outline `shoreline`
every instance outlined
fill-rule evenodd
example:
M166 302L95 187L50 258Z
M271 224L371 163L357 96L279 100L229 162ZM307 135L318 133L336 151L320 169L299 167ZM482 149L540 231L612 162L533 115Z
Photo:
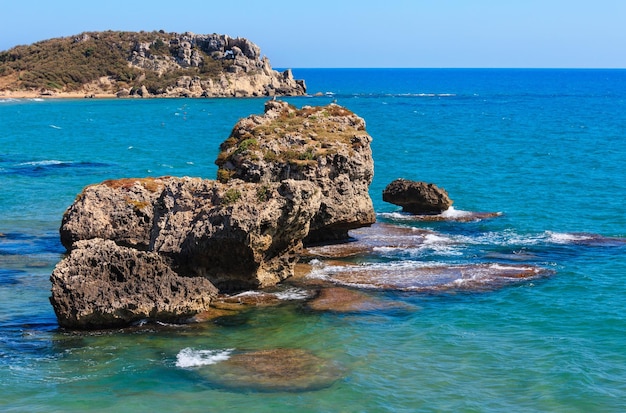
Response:
M0 99L73 99L96 98L117 98L118 96L113 93L99 93L77 92L62 92L50 94L32 91L0 91Z

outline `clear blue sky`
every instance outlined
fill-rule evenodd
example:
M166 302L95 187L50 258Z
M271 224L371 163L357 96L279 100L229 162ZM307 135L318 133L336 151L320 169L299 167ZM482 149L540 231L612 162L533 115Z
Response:
M626 0L308 0L304 1L230 0L183 0L179 1L103 0L1 0L0 50L49 38L72 35L87 31L113 30L146 31L158 30L201 33L217 33L245 37L259 45L274 67L507 67L626 68Z

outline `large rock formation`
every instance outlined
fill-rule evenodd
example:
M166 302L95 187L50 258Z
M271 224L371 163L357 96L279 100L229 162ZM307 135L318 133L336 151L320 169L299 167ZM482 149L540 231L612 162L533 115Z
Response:
M212 297L218 291L214 285L222 292L271 286L291 275L312 217L319 209L321 193L313 183L290 180L259 185L233 180L227 184L196 178L155 178L146 179L111 181L87 187L65 213L61 229L62 242L71 253L55 269L52 275L52 303L61 325L78 328L107 327L127 324L142 318L166 321L188 317L208 309Z
M271 101L266 104L264 116L251 116L238 122L230 136L221 146L221 152L216 163L219 167L217 178L224 182L237 178L248 182L265 183L278 182L284 179L293 179L313 182L321 189L322 201L319 209L313 218L307 242L320 242L347 239L349 230L370 225L375 222L375 214L368 189L373 177L373 160L370 146L371 138L365 130L364 120L343 107L333 104L323 107L304 107L300 110L282 101Z
M212 299L217 293L217 289L204 277L182 277L176 274L159 254L119 246L112 241L96 238L77 242L69 256L58 264L51 276L52 286L52 295L51 300L60 325L64 327L85 329L124 326L146 319L160 320L166 322L179 322L208 309Z
M397 179L390 183L383 191L383 201L398 205L402 207L404 212L427 215L434 214L439 214L447 210L453 203L445 190L437 187L436 185L417 181L411 181L403 179Z
M304 81L294 79L290 69L281 73L273 70L267 57L263 57L259 47L245 38L232 38L226 35L210 34L151 32L106 32L86 32L79 35L42 41L29 46L19 46L0 53L0 94L17 96L21 93L39 93L44 96L65 95L136 97L235 97L305 95L306 89Z
M252 116L238 123L229 139L222 144L222 152L217 160L219 181L172 177L111 180L86 187L64 214L60 231L61 241L70 253L55 269L52 275L52 303L61 325L66 327L89 328L125 325L143 319L169 321L189 318L208 311L215 294L272 286L292 275L304 242L345 238L349 229L370 225L376 219L367 189L373 174L373 163L364 121L349 111L336 105L298 110L283 102L269 101L264 116Z

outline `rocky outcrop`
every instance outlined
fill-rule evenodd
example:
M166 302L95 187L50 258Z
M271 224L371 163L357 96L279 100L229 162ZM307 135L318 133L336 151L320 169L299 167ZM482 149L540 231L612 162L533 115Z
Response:
M280 72L273 70L267 57L262 56L260 48L246 38L234 38L221 34L167 33L163 31L155 32L106 32L86 32L76 36L45 40L29 46L18 46L6 51L0 51L0 89L5 94L16 97L21 93L37 93L42 96L135 97L236 97L305 95L306 89L305 81L294 79L291 70Z
M353 113L335 104L319 108L305 107L299 110L283 102L269 101L264 116L252 116L239 122L228 140L222 144L218 161L218 181L184 177L138 178L111 180L86 187L64 214L60 231L61 241L70 253L53 271L51 300L62 327L89 328L124 325L143 319L166 321L209 318L214 295L272 286L293 275L305 241L346 239L348 230L373 224L375 217L368 190L373 174L372 156L364 121Z
M311 183L288 180L278 183L256 185L234 180L226 184L197 178L146 178L134 180L107 181L102 184L87 187L65 214L60 232L63 243L68 250L76 249L77 241L99 238L114 240L116 244L143 251L155 252L166 258L177 273L187 276L201 276L207 278L222 291L229 291L273 285L290 275L303 239L308 233L310 219L319 208L321 192Z
M52 287L51 301L60 325L64 327L86 329L125 326L147 319L158 320L166 322L179 322L208 309L217 289L204 277L181 277L173 271L159 254L119 246L112 241L96 238L77 242L69 256L60 262L51 275Z
M186 33L163 40L159 37L151 42L137 43L131 55L130 65L141 70L151 70L156 72L162 77L164 73L182 69L193 68L201 69L198 75L184 75L177 78L174 84L152 87L150 91L135 87L129 94L144 97L153 96L182 97L236 97L305 95L306 91L304 80L295 80L290 69L280 73L272 69L269 59L261 55L261 49L246 38L232 38L226 35L213 34L209 35ZM216 62L220 63L220 70L213 69L211 76L201 76L203 70ZM163 54L161 50L166 41L170 53Z
M402 207L404 212L425 215L439 214L447 210L453 203L444 189L439 188L434 184L416 181L411 181L403 179L397 179L389 184L383 191L383 201L398 205Z
M218 179L224 183L232 179L241 179L248 182L261 183L279 182L285 178L312 182L320 188L322 196L320 207L311 222L310 234L305 242L311 243L347 239L349 230L370 225L375 222L375 214L368 190L373 177L373 160L370 146L371 138L365 130L364 120L343 107L333 104L323 107L304 106L301 110L281 101L271 101L266 104L264 115L250 116L237 123L230 136L221 146L221 151L216 162L218 166Z
M292 275L304 237L308 234L310 220L319 209L321 193L313 183L290 180L259 185L233 180L226 184L197 178L168 178L113 180L87 187L65 213L61 229L62 242L71 253L58 264L52 275L52 303L61 325L76 328L88 328L128 324L139 319L168 320L185 318L206 311L215 293L271 286Z

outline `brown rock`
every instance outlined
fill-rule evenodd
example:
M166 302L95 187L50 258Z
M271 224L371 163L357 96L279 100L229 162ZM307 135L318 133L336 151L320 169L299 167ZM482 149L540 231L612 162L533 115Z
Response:
M347 286L356 286L374 289L423 292L468 291L490 291L527 280L531 280L552 275L552 271L544 268L531 265L503 265L495 263L481 264L435 266L426 266L418 262L407 262L402 265L377 266L357 265L339 261L332 261L325 264L333 268L324 279ZM322 268L321 273L325 274Z
M166 257L174 270L181 275L206 277L222 291L234 291L271 286L292 275L302 244L302 239L307 235L311 218L319 208L320 192L312 183L286 180L282 182L257 185L234 180L226 184L194 178L161 178L144 180L127 179L107 182L86 188L64 215L61 234L64 245L71 250L76 240L98 238L110 239L121 245L156 252Z
M307 303L308 308L318 311L349 312L358 312L399 308L409 309L409 307L396 302L386 302L358 291L342 287L331 287L321 289L316 297Z
M60 325L64 327L84 329L126 326L144 319L148 320L168 322L179 322L200 312L208 309L212 298L218 292L207 279L201 277L191 278L179 276L171 270L165 261L156 253L144 252L116 245L113 241L98 239L77 242L69 256L58 264L51 275L52 293L51 301Z
M60 234L62 244L70 251L75 241L95 238L112 239L118 244L143 250L147 249L150 243L150 232L153 224L154 212L153 205L171 178L144 178L136 179L130 179L109 180L97 185L92 185L85 188L63 215Z
M213 383L220 386L239 390L272 391L307 391L323 389L330 386L344 375L343 369L332 361L317 356L307 350L279 348L275 349L259 350L232 354L227 360L201 368L198 373Z
M242 120L236 124L230 136L221 146L221 152L217 160L219 180L225 182L236 177L248 182L268 183L289 179L312 182L321 189L322 199L319 209L311 221L310 233L306 239L308 243L347 239L349 230L370 225L375 221L375 214L368 190L373 177L373 160L370 146L371 138L365 130L365 121L343 107L333 104L323 107L305 107L298 109L282 101L268 101L263 116L252 116Z
M417 181L411 181L403 179L397 179L389 184L383 191L383 201L401 206L405 212L428 215L433 214L439 214L448 209L453 203L444 189L440 189L436 185Z

